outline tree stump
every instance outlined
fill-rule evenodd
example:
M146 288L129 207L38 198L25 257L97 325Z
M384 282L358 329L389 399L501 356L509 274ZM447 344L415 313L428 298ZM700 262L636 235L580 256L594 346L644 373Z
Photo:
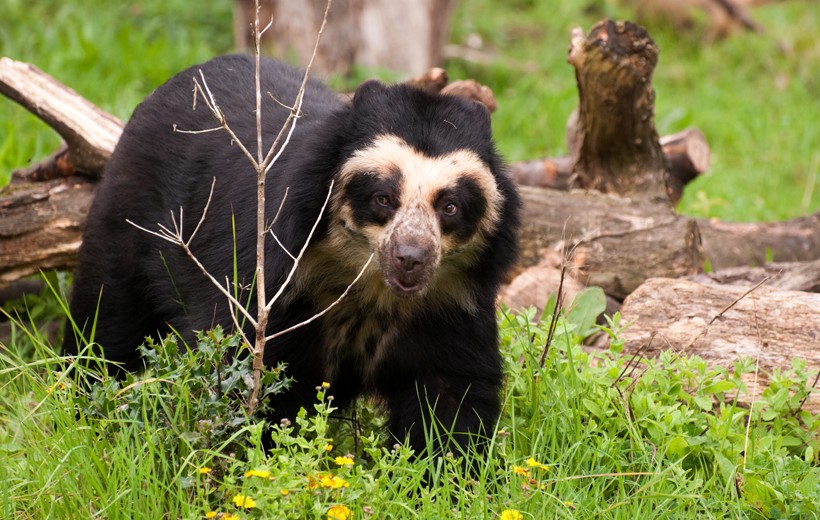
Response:
M633 23L605 20L594 25L586 37L580 29L573 30L568 59L575 69L579 95L578 116L578 155L574 170L580 187L661 202L669 200L666 189L666 165L654 123L654 91L651 85L651 78L658 59L658 49L644 28Z

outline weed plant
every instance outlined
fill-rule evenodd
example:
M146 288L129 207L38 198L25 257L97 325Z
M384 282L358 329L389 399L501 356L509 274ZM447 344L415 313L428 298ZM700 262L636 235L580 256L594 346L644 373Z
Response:
M621 324L617 314L602 328L594 320L603 303L601 292L589 289L556 323L549 343L552 301L540 319L535 311L498 314L506 375L503 412L485 453L416 454L385 434L377 404L360 402L352 412L334 409L330 384L317 387L315 409L266 428L260 418L243 416L250 369L247 357L233 355L239 340L218 330L200 334L196 349L188 349L173 337L145 345L146 372L119 382L92 368L93 355L81 361L58 358L38 331L13 320L17 340L0 351L0 512L3 518L204 518L816 518L820 517L820 418L800 408L814 377L801 362L773 377L771 386L752 402L741 376L755 371L752 360L740 360L731 368L709 367L701 358L666 354L653 361L620 354ZM585 351L580 342L591 333L610 334L613 347L604 351ZM280 367L266 373L270 391L282 391L287 382ZM262 435L271 435L273 448L262 450Z

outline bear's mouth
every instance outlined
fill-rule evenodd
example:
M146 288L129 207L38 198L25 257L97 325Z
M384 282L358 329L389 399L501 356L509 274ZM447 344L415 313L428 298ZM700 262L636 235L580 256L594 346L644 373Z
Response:
M395 275L387 275L386 280L387 284L393 293L401 297L411 297L423 293L427 285L423 279L417 279L417 277L407 277L410 279L403 279L403 277Z

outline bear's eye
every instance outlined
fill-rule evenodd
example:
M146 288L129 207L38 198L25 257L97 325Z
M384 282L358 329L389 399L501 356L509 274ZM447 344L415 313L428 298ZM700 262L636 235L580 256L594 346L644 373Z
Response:
M392 203L391 198L386 194L380 193L374 194L374 201L380 206L387 208L392 208Z
M458 211L458 206L454 203L450 202L446 204L445 204L443 208L443 211L445 215L450 216L455 216Z

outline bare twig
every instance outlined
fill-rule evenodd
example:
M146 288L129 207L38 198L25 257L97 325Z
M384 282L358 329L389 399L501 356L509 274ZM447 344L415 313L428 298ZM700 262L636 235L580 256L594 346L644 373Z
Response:
M372 252L368 259L352 282L349 284L339 297L321 311L315 314L309 318L299 323L268 336L265 337L266 341L269 341L299 328L308 324L322 316L344 299L352 288L363 275L369 265L376 254Z
M260 30L258 14L260 5L257 0L254 27L255 53L255 94L256 152L255 156L239 138L233 130L208 84L203 71L199 70L199 78L194 78L194 107L199 96L221 127L202 130L184 130L174 127L175 132L191 134L206 133L221 129L227 133L232 141L246 157L256 173L257 199L257 231L255 281L257 305L256 317L251 316L250 311L230 292L231 282L226 278L224 286L212 276L192 252L190 245L204 220L213 197L215 177L202 215L187 241L183 235L183 211L181 207L178 216L172 211L170 227L157 223L158 230L149 230L128 220L130 224L145 232L182 248L197 267L227 299L234 326L240 333L245 344L251 349L253 358L253 382L247 406L248 415L252 415L257 405L266 342L318 319L341 301L365 272L373 258L373 253L353 281L335 301L305 321L273 334L267 336L267 326L272 307L289 285L310 242L323 217L334 186L332 180L325 201L298 255L294 257L274 233L272 229L281 212L288 194L286 190L275 216L269 226L266 219L266 176L288 145L293 134L298 120L302 114L301 109L309 76L327 20L329 10L332 2L328 0L321 26L317 35L315 46L292 107L288 107L274 98L275 102L289 110L288 116L267 151L265 153L262 117L261 55L260 43L261 35L272 26L272 21ZM268 232L287 255L294 261L286 278L272 298L266 296L265 263L265 242ZM252 345L239 321L239 313L255 329L255 338Z
M749 289L723 309L715 316L709 321L708 325L710 325L725 314L725 313L732 308L749 294L754 291L767 282L773 277L767 276L750 289Z
M236 307L254 327L258 324L251 314L246 310L244 305L237 301L232 294L219 283L208 271L192 251L189 246L187 241L183 238L181 229L175 224L172 230L161 224L157 224L160 231L154 231L146 228L135 223L129 219L125 219L127 223L144 232L181 247L198 268L209 280L228 300L230 304ZM182 213L182 208L179 212Z
M759 373L760 357L761 351L764 345L762 341L761 333L757 317L756 308L753 316L758 339L758 346L753 383L751 401L749 407L744 439L743 466L745 468L747 462L748 450L749 436L754 408L754 405L757 399L758 377Z
M306 250L312 239L313 235L321 220L332 193L333 185L333 181L331 181L327 196L313 225L308 235L285 280L280 286L277 292L264 306L265 312L269 312L275 303L284 292L292 279Z
M549 328L546 340L539 364L542 369L544 368L545 360L552 342L558 319L563 303L563 288L566 272L566 257L562 263L558 290Z

